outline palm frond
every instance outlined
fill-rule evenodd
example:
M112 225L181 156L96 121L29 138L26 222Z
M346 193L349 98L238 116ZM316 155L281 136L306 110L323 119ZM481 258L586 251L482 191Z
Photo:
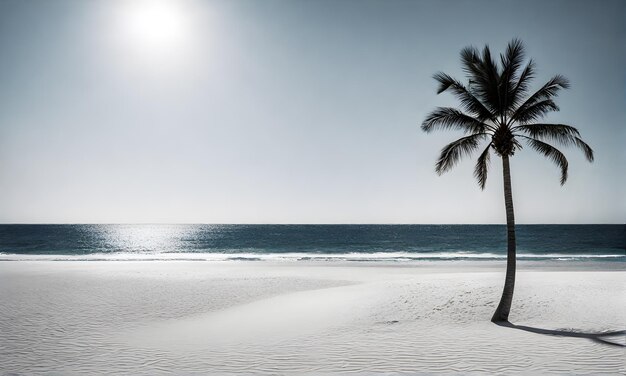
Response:
M531 58L527 64L520 74L516 84L509 98L510 102L510 106L515 108L519 107L523 97L526 95L531 81L534 77L534 73L535 65L533 60Z
M568 79L562 75L556 75L547 82L547 83L528 99L536 101L538 100L550 98L556 96L561 89L567 89L570 87L570 83Z
M454 108L446 107L439 107L427 115L421 126L422 130L428 133L434 130L440 129L441 130L458 129L470 134L480 133L484 132L489 126L475 118L460 111Z
M488 167L490 160L490 156L491 142L485 149L478 158L474 171L474 175L476 178L481 189L484 190L487 178Z
M548 100L556 96L561 89L566 89L570 87L569 80L561 75L556 75L545 84L537 91L527 99L524 103L520 105L514 113L513 118L518 118L520 114L526 112L527 109L538 103L543 101Z
M535 150L542 154L546 157L552 161L561 169L561 173L560 184L562 185L566 182L568 175L568 162L564 154L557 149L551 145L536 139L530 137L522 136L526 140L528 145Z
M575 146L582 150L585 155L586 159L590 162L594 162L594 153L591 147L587 144L580 138L576 136L575 141Z
M482 59L483 69L486 75L487 85L486 84L485 100L493 106L498 114L502 114L504 108L500 92L501 83L500 78L501 75L497 64L493 59L488 45L484 46Z
M522 64L525 54L525 49L522 41L518 39L513 39L507 46L506 52L500 56L502 67L502 72L500 78L499 93L500 91L500 101L502 104L503 110L508 112L509 108L515 105L514 97L515 91L518 81L518 71Z
M579 137L580 135L579 131L574 127L568 125L562 124L537 123L535 124L524 124L516 126L512 128L512 132L520 131L533 138L546 141L555 141L563 145L567 146L572 144L575 137Z
M470 84L471 91L492 113L499 114L501 109L498 90L499 80L499 73L497 63L491 58L491 53L488 46L484 46L482 54L475 48L471 47L464 48L461 52L461 60L463 69L466 73Z
M470 85L470 89L475 89L477 84L478 85L484 82L484 73L481 69L482 65L479 51L473 46L470 46L462 49L460 55L462 66L462 68L465 73Z
M514 81L517 77L515 75L521 65L525 56L525 48L523 42L519 39L515 38L510 41L507 47L505 54L500 54L502 66L502 77L506 76Z
M481 101L486 108L495 115L498 111L497 93L494 98L494 84L492 81L488 67L489 63L496 64L491 59L489 49L486 45L482 57L480 52L474 47L470 46L461 50L461 65L466 75L469 82L469 86L468 90ZM490 62L487 64L483 61L485 54Z
M591 147L582 140L579 131L574 127L563 124L545 124L525 124L516 126L511 129L515 132L520 131L533 138L543 141L550 141L558 143L563 146L574 146L578 148L582 151L589 162L593 162L594 158L594 153Z
M481 58L479 52L474 46L469 46L462 49L460 55L461 56L462 68L468 76L473 77L471 76L481 77L482 73L479 66Z
M523 124L538 120L544 117L548 113L554 111L559 111L560 109L552 99L545 99L523 108L518 109L512 117L512 120L516 121Z
M440 175L446 172L456 165L463 156L468 156L478 148L480 141L484 140L487 135L486 133L478 133L461 138L449 144L442 149L435 168L436 172Z
M461 83L457 80L442 72L438 72L432 77L439 82L439 86L437 92L439 94L445 91L450 90L457 98L461 103L462 107L469 112L479 120L484 121L488 119L493 119L493 115L477 97Z

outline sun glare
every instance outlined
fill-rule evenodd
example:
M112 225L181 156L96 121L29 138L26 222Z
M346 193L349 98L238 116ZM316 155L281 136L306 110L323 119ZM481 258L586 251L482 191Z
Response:
M119 3L117 23L115 32L121 45L125 47L127 54L140 62L158 65L169 64L186 58L187 53L193 50L193 12L188 8L189 2L178 0L130 0Z
M127 26L128 37L137 43L150 48L165 48L173 46L183 41L186 36L185 20L180 8L172 1L145 0L132 2L128 9Z

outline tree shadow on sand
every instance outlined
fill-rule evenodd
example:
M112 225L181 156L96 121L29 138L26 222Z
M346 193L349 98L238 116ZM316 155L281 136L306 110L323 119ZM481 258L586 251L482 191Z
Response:
M522 325L517 325L507 321L496 323L497 325L516 329L539 334L555 336L581 338L591 339L592 341L606 345L621 347L626 347L626 339L622 336L626 336L626 330L599 332L582 332L574 330L567 330L563 329L559 330L555 330L538 328Z

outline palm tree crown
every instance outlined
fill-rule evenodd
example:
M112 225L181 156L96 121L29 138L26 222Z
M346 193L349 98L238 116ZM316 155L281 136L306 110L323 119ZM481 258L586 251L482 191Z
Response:
M460 101L462 110L449 107L440 107L428 114L421 127L426 132L447 129L459 129L467 135L444 147L436 163L436 172L440 175L454 167L463 156L468 156L478 149L483 141L489 142L478 158L474 173L482 190L485 186L491 150L501 157L509 157L522 147L521 141L554 162L561 170L561 186L566 182L568 174L568 162L563 153L549 143L555 143L562 146L573 146L582 150L589 161L593 161L593 150L580 138L580 134L576 128L563 124L551 124L539 122L548 112L560 110L554 100L560 90L569 88L569 82L563 75L557 75L552 78L533 94L529 96L529 87L535 72L535 63L530 59L524 66L525 52L523 43L515 38L508 45L505 53L500 55L500 65L495 61L488 46L483 47L482 53L472 46L461 50L461 63L468 80L467 86L441 71L433 76L439 84L437 93L450 92Z

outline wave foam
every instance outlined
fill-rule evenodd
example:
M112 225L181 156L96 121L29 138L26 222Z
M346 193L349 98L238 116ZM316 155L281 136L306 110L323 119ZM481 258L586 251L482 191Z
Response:
M377 252L375 253L333 253L329 254L315 253L268 253L264 254L256 253L99 253L79 255L41 254L34 255L5 253L0 253L0 261L309 261L399 261L442 260L500 260L506 258L506 254L457 252L422 253L404 252ZM541 254L521 253L516 256L521 260L549 260L568 261L601 259L619 261L626 260L626 255L606 254Z

